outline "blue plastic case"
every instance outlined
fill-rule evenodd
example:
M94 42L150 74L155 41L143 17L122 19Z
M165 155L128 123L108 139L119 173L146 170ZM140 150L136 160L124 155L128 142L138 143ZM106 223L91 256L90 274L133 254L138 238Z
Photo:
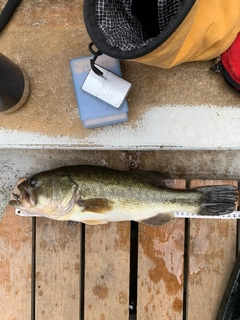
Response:
M122 104L121 108L118 109L103 101L82 90L82 86L91 68L90 65L90 59L94 56L91 55L87 56L81 57L70 60L70 64L78 108L81 120L85 128L89 129L97 127L110 125L127 121L128 119L128 105L126 99ZM121 76L121 70L119 60L110 57L105 55L98 56L97 62L99 65L107 69L120 76Z

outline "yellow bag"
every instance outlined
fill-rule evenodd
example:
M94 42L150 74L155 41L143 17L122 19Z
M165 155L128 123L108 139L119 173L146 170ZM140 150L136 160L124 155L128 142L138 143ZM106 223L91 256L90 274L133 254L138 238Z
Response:
M185 62L209 60L220 55L230 47L240 30L240 0L174 0L170 1L162 0L153 0L149 1L143 0L84 0L84 18L86 27L91 39L99 51L115 58L120 59L128 59L163 68L170 68Z

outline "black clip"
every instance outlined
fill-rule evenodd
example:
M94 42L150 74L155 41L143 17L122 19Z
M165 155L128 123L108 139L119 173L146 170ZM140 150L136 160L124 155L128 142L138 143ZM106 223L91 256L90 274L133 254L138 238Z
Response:
M92 41L89 45L89 51L94 55L93 59L90 59L90 62L91 68L94 72L96 74L99 76L102 76L103 74L103 72L98 69L95 65L95 62L98 57L98 56L102 55L102 51L101 53L98 49L96 52L93 48L94 43Z
M210 67L210 71L217 72L215 73L220 73L222 69L222 65L220 61L219 63L215 64L214 66Z
M220 56L216 58L215 61L215 65L210 68L210 72L211 71L218 73L222 71L222 67L221 58Z

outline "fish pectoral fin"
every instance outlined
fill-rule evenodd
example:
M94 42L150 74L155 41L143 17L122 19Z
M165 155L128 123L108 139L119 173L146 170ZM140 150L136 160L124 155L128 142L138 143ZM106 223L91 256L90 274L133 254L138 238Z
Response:
M80 222L76 221L69 220L67 224L67 225L69 228L73 228Z
M84 207L83 211L87 211L96 213L103 214L113 210L113 208L114 202L110 200L106 199L98 198L91 198L89 199L79 200L77 203L78 206Z
M82 222L89 225L96 225L103 224L107 224L108 222L104 220L83 220Z
M173 213L160 213L156 215L146 219L137 221L151 226L158 226L163 225L173 219L174 215Z

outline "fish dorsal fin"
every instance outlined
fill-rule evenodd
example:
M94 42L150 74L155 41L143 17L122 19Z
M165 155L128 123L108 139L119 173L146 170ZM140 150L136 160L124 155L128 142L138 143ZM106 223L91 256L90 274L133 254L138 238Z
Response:
M82 211L88 211L101 214L104 214L108 212L113 210L113 208L114 202L110 200L102 198L91 198L89 199L79 200L77 203L78 206L84 207L84 210Z
M174 215L173 213L161 213L154 216L140 221L141 220L137 221L151 226L158 226L163 225L173 219Z
M132 171L132 174L140 177L146 181L152 183L157 186L162 187L170 188L174 188L174 181L167 176L157 171L145 170L135 170L137 171Z

